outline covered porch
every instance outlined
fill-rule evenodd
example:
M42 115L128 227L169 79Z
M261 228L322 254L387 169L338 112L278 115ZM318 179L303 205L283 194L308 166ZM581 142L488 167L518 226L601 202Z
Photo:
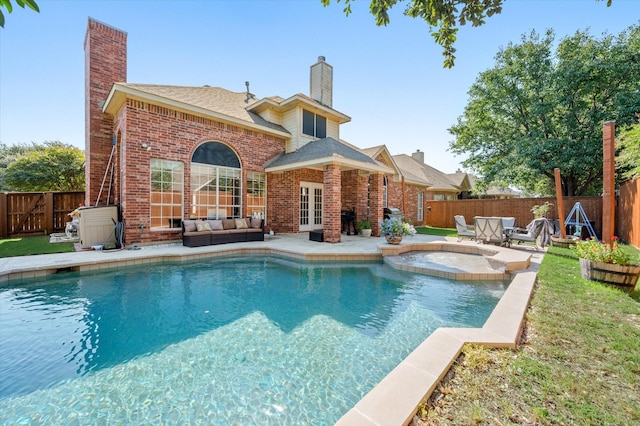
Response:
M339 243L341 239L343 212L352 212L355 216L355 222L368 218L372 224L372 235L379 236L379 223L383 218L383 176L394 174L394 170L375 160L353 147L332 138L325 138L310 142L295 152L284 153L269 161L265 166L270 196L267 214L270 224L286 232L293 233L322 230L323 241L331 243Z

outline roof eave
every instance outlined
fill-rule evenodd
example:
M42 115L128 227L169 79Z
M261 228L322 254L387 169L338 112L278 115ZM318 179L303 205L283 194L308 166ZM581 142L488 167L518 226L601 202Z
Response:
M292 170L305 168L318 169L322 169L323 166L331 164L336 164L346 169L354 169L376 173L388 173L393 172L393 170L383 165L363 162L351 159L338 155L333 155L325 157L277 166L265 168L265 172L282 172Z
M271 128L206 109L153 94L135 89L118 83L114 83L110 91L102 108L102 112L115 115L124 103L127 97L135 99L144 100L174 109L227 122L241 126L250 128L275 135L285 138L290 138L292 134Z
M247 111L254 111L258 113L263 111L269 107L272 107L278 110L285 110L293 108L298 104L302 104L321 111L328 116L336 120L341 124L343 124L351 121L352 118L334 109L321 104L315 101L311 101L302 96L296 94L278 103L272 99L265 98L258 101L247 108Z

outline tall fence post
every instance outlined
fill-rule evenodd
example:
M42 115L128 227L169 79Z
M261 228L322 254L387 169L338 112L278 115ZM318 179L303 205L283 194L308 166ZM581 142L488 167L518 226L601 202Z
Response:
M609 121L603 124L603 192L602 235L602 240L610 245L613 241L615 221L615 122Z

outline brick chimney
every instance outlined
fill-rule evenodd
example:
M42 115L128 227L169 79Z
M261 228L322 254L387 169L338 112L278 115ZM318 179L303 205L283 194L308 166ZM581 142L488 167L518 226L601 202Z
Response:
M418 162L422 164L424 164L424 152L422 152L418 149L415 153L412 153L412 158Z
M325 56L319 56L317 63L311 66L310 79L310 97L315 100L328 107L332 107L332 92L333 86L332 82L333 70L332 66L325 62Z
M84 42L85 58L85 178L86 182L85 205L94 205L99 201L103 204L107 203L105 190L101 201L97 200L101 185L104 178L114 142L114 130L113 119L101 111L112 85L116 82L126 82L127 54L127 33L90 18L89 18ZM120 175L116 169L114 176ZM118 195L118 190L113 192Z

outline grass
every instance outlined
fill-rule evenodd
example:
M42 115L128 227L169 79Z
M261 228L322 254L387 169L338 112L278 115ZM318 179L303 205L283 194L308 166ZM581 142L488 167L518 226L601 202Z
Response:
M539 269L538 280L526 318L522 344L516 351L467 345L437 394L418 411L420 425L463 424L499 424L554 425L558 424L603 425L640 424L640 290L628 293L581 279L579 261L570 249L550 247ZM627 250L639 254L635 248L628 246Z
M50 236L44 235L42 236L33 236L20 238L0 239L0 258L18 256L71 252L75 251L73 242L57 243L53 244L49 243Z
M456 229L445 228L441 228L426 226L415 227L417 234L419 234L454 237L458 236Z

